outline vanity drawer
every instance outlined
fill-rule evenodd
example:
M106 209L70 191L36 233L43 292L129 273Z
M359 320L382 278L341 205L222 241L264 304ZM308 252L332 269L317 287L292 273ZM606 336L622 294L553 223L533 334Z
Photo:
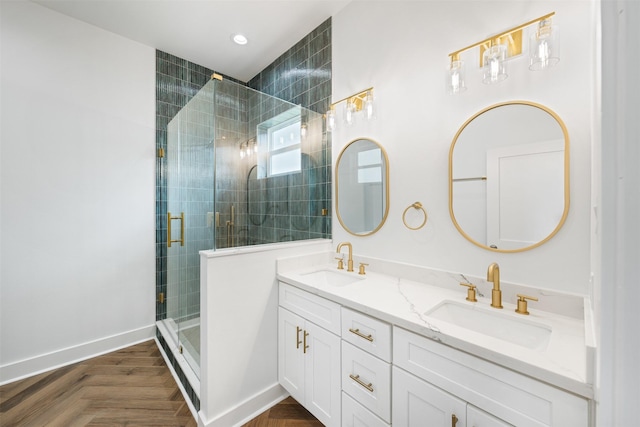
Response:
M342 389L358 402L388 423L390 423L391 407L391 365L342 340Z
M323 328L337 335L340 335L340 305L331 301L302 290L293 286L280 282L279 285L279 305L293 312Z
M363 426L372 427L389 427L389 423L386 423L348 395L344 392L342 392L342 427L359 427Z
M428 382L508 423L522 427L560 426L585 427L589 425L589 409L587 400L508 369L395 326L393 332L393 356L394 364Z
M373 318L356 311L343 307L342 310L342 339L388 362L391 362L391 325L385 322Z

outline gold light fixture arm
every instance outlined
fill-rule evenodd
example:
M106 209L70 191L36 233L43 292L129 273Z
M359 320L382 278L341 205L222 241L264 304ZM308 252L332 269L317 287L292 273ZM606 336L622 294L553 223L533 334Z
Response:
M366 100L367 93L371 92L372 94L374 88L371 87L357 93L344 98L331 104L330 107L332 110L337 105L341 103L346 101L350 101L355 107L355 111L360 111L363 109L365 98Z
M478 42L472 44L449 54L451 62L459 60L459 55L463 52L479 46L482 46L480 54L480 64L482 67L482 55L484 51L494 43L506 43L508 46L508 56L513 56L522 52L522 35L521 30L531 25L545 20L555 15L555 11L550 13L529 21ZM509 37L511 40L504 40Z

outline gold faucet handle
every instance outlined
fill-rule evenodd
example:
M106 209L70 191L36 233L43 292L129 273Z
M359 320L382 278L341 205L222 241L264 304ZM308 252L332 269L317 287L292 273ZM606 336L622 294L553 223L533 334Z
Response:
M538 301L538 298L525 295L521 294L517 294L518 299L517 303L517 307L515 311L517 313L525 315L529 315L527 304L527 300Z
M339 257L335 257L336 260L338 260L338 264L337 269L342 270L344 269L344 258Z
M476 293L476 285L474 285L470 283L464 283L460 282L460 285L468 287L467 296L466 300L470 301L471 302L477 302Z
M359 263L359 273L357 274L364 275L366 274L365 270L365 266L366 266L370 265L366 263Z

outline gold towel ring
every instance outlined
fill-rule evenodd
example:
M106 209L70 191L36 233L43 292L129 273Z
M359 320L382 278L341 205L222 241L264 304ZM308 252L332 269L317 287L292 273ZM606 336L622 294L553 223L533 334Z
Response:
M403 222L406 227L411 230L417 230L423 228L427 221L427 215L426 210L425 210L420 202L416 202L411 205L407 207L404 211L402 216ZM424 219L422 223L418 226L416 227L412 227L407 224L406 219L406 215L407 211L411 208L418 209L422 211L424 215Z

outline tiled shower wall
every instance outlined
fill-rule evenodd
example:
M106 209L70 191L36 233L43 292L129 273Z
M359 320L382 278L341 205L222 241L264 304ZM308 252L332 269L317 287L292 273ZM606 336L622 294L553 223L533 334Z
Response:
M332 184L330 134L323 132L321 142L303 145L302 173L250 182L250 210L258 215L250 215L248 225L249 238L261 243L273 241L296 240L331 237L331 219L326 213L331 212L331 188ZM328 19L248 82L248 86L260 91L324 115L331 103L331 19ZM255 129L256 124L271 117L252 114L254 122L249 125Z

